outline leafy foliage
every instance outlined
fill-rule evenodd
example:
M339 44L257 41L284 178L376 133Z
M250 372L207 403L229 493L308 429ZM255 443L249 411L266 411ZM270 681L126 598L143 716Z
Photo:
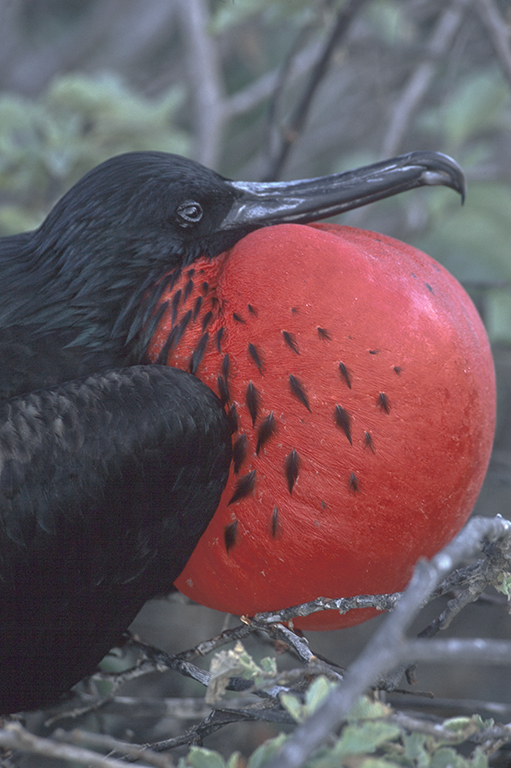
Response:
M351 712L339 735L310 758L305 768L336 768L340 766L366 768L482 768L489 766L487 756L481 748L477 747L466 757L467 741L487 727L491 727L493 721L483 721L479 716L451 718L438 725L438 735L410 731L396 722L392 708L367 697L362 697ZM283 706L297 722L301 722L313 713L325 700L335 684L320 675L310 685L302 697L286 694L281 697ZM240 763L240 754L235 752L227 761L218 752L193 746L186 758L180 759L179 768L236 768ZM282 733L258 747L248 760L247 768L262 768L273 759L289 737ZM463 752L458 751L457 747L463 747Z
M113 73L92 79L78 73L56 79L41 97L34 100L11 94L0 95L0 193L8 190L16 201L0 208L0 232L7 234L33 228L39 223L54 200L93 166L113 155L131 151L150 149L185 154L189 151L188 135L173 125L173 117L182 100L179 89L173 88L154 100L143 98Z

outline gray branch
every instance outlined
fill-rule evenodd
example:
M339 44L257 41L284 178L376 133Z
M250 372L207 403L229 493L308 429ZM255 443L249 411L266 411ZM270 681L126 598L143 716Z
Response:
M508 26L500 14L498 8L493 0L476 0L475 9L478 13L484 26L485 26L496 53L500 61L503 72L511 86L511 47Z
M207 30L210 20L207 3L203 0L177 0L185 38L188 61L187 68L194 107L194 128L195 148L194 155L198 161L214 169L219 163L225 115L224 104L224 87L217 47Z
M395 608L355 662L347 670L343 682L333 690L323 705L304 723L299 727L285 744L277 757L268 764L268 768L301 768L309 757L329 736L332 731L339 726L360 695L380 677L390 672L405 661L417 660L417 652L427 652L419 645L428 641L407 641L405 632L418 613L422 605L434 591L443 578L463 559L473 557L479 549L483 538L495 543L501 540L508 556L511 545L511 522L502 518L488 518L476 517L471 520L458 536L429 562L421 561L417 565L409 585ZM500 664L506 653L511 657L511 644L506 642L502 648L499 641L486 641L499 644L492 647ZM488 645L479 652L479 660L485 659L484 663L488 663ZM444 646L437 650L437 656L446 651ZM470 649L474 656L474 640Z
M382 153L384 157L397 154L402 141L413 115L423 99L433 79L442 59L450 49L453 40L463 20L465 11L470 0L454 0L440 16L431 36L427 49L427 59L419 64L408 80L399 99L392 110L392 118L382 146Z

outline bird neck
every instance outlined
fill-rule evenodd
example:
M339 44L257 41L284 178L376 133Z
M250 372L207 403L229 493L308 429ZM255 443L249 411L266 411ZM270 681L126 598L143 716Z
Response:
M2 305L0 309L0 323L4 326L30 326L35 335L45 336L56 332L66 339L66 346L84 348L93 353L100 351L118 362L131 362L128 340L133 340L151 314L150 300L161 278L163 267L155 261L149 264L126 258L127 267L123 270L115 256L108 253L108 243L101 259L64 242L64 237L54 241L40 236L41 230L24 234L0 239L0 261L2 268Z
M195 373L207 348L213 345L219 347L223 331L222 318L225 308L218 299L217 290L222 280L224 265L230 253L226 252L212 259L202 257L194 261L191 266L167 276L158 287L155 293L157 306L153 311L152 322L146 323L141 339L147 360L174 366ZM159 332L155 338L156 327Z

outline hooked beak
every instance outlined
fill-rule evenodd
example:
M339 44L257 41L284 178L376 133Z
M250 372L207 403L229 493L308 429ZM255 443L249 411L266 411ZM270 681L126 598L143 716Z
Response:
M459 193L464 201L466 189L465 175L459 165L447 155L430 151L417 151L350 171L316 178L295 181L262 183L254 182L227 182L235 194L234 203L218 229L225 231L245 228L249 230L280 223L307 223L335 215L417 187L441 185L450 187Z

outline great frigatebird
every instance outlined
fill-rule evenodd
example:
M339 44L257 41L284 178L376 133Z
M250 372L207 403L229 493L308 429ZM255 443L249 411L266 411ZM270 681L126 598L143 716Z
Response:
M218 398L192 374L149 363L145 351L163 309L157 304L166 287L201 255L213 259L254 229L282 222L312 222L421 185L446 185L464 194L463 174L454 161L435 152L415 152L351 172L310 180L267 184L232 182L188 159L156 152L141 152L116 156L89 172L56 204L38 230L0 239L0 493L0 713L47 706L94 668L107 651L116 644L146 600L169 592L216 509L231 460L231 425Z

